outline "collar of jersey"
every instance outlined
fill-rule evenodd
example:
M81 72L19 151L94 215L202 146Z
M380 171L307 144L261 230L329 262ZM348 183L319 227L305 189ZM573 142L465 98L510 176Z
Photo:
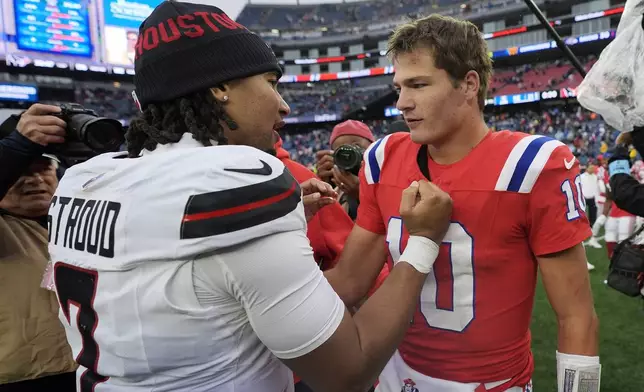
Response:
M141 155L142 156L172 151L179 149L192 148L200 147L204 147L204 145L198 141L194 139L190 133L184 133L181 138L177 143L159 144L157 145L156 149L151 151L146 149L142 150ZM217 144L215 140L210 140L213 146Z

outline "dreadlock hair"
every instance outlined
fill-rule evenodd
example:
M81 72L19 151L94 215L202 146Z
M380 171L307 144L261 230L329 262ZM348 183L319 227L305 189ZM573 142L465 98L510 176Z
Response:
M234 130L238 127L225 113L222 106L214 97L210 89L206 89L180 97L170 101L159 103L150 103L136 118L132 120L126 135L127 148L129 157L138 157L143 149L153 150L160 144L177 143L184 133L191 133L193 138L206 146L212 146L211 140L215 140L218 145L226 145L227 141L220 120L225 121L230 129Z

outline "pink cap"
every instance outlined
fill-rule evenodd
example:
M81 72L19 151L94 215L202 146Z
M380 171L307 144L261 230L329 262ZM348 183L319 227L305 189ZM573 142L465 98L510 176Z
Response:
M348 135L352 135L362 137L372 142L376 141L375 140L374 135L368 126L362 122L354 120L348 120L335 126L331 135L330 142L332 145L338 137Z

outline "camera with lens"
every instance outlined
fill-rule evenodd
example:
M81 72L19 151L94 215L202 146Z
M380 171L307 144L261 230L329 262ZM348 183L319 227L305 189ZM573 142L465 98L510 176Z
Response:
M125 131L121 122L115 119L101 117L93 110L84 108L81 104L73 103L60 104L61 112L53 115L62 119L66 122L66 131L65 142L61 144L51 144L47 146L45 153L56 155L63 163L67 167L83 162L97 155L108 152L117 152L125 142ZM16 129L22 114L9 116L0 126L0 138L7 136Z
M57 145L48 145L48 152L58 155L67 162L68 166L82 162L96 155L108 152L117 152L125 141L125 133L123 125L118 120L99 116L94 110L88 109L79 104L73 103L60 104L61 112L54 115L64 120L67 124L65 144Z
M361 167L363 159L364 150L360 146L345 144L336 149L333 155L334 163L338 168L357 176Z

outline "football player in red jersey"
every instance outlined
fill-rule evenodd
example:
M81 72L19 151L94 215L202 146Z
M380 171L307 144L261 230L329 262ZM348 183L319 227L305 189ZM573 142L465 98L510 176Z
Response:
M600 215L593 226L593 237L597 236L602 226L604 226L605 232L604 240L605 239L608 258L612 258L613 252L618 243L627 239L633 232L635 226L636 220L635 216L619 208L612 200L610 192L610 185L609 181L610 177L608 171L603 165L598 168L598 181L600 181L600 197L603 202L599 205L601 206Z
M411 134L397 133L378 140L365 153L365 167L361 173L360 204L357 220L337 267L327 273L328 280L348 305L362 298L387 258L390 264L395 263L405 248L408 237L397 211L402 191L414 180L429 179L453 198L453 218L432 273L428 275L415 315L402 343L380 376L377 392L397 392L412 380L420 391L474 392L530 391L533 368L529 329L539 267L547 294L558 321L557 371L559 392L563 392L564 374L571 386L582 367L599 379L598 328L582 241L590 236L577 160L563 143L547 137L507 131L490 132L482 114L492 67L487 48L478 29L470 22L434 15L400 26L391 37L388 50L397 71L393 82L399 91L398 106L410 128Z

